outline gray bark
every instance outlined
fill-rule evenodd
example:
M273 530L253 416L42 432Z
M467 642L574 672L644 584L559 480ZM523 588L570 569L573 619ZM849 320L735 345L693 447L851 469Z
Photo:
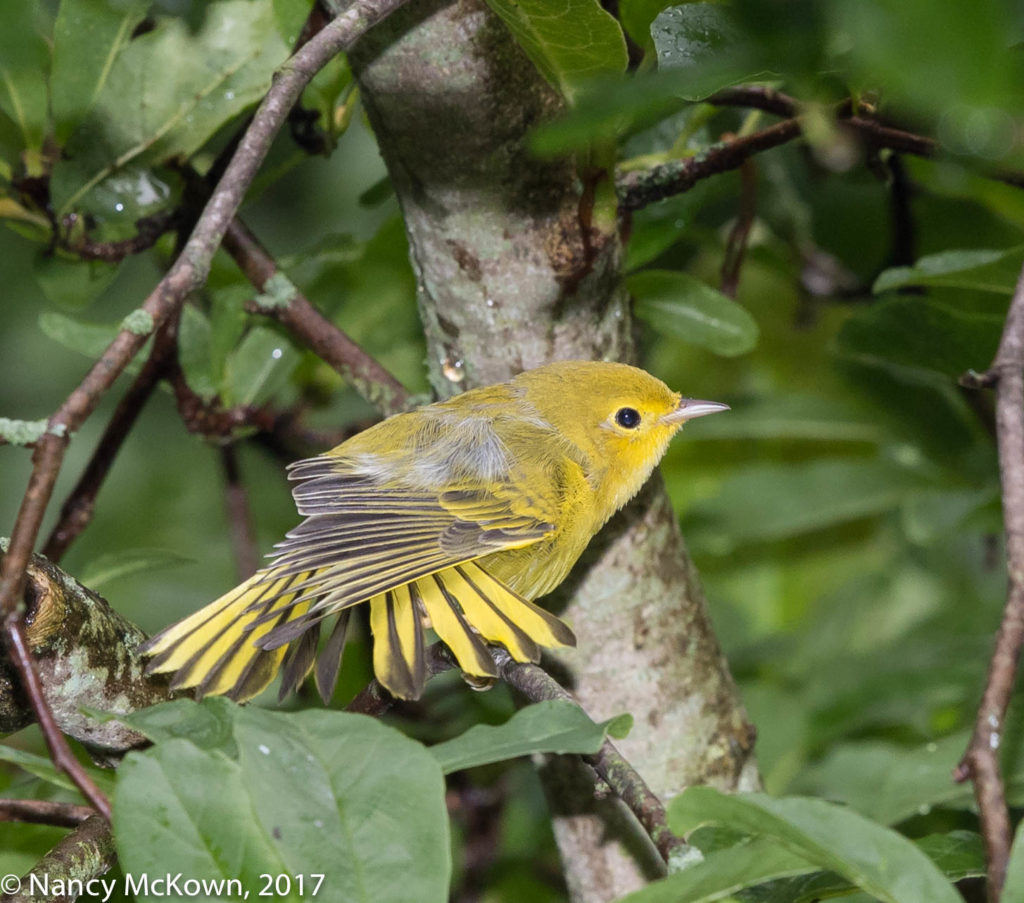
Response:
M620 282L621 246L617 233L601 233L590 226L585 189L571 160L539 161L529 156L524 139L529 128L559 112L560 102L494 15L478 0L428 0L402 10L369 34L351 55L367 107L405 217L429 349L432 380L441 395L505 379L519 370L557 359L634 359L628 300ZM637 726L619 747L656 792L665 799L692 783L711 783L726 789L756 787L758 779L752 753L753 735L709 623L702 592L660 480L655 480L607 527L550 605L573 623L580 645L555 663L584 706L596 718L631 711ZM593 800L592 783L581 783L573 765L555 760L547 770L556 831L573 899L587 903L612 899L639 886L663 868L638 826L619 804Z

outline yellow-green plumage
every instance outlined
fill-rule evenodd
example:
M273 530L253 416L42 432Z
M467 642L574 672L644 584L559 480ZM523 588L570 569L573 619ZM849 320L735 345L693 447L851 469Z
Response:
M551 364L519 375L508 383L482 388L384 421L322 455L291 466L297 510L307 518L280 543L274 563L199 612L158 634L145 645L152 671L175 671L174 685L246 700L262 690L284 666L282 693L299 685L314 667L321 695L331 695L352 606L368 600L377 679L397 697L418 698L425 680L423 625L429 624L452 651L464 673L480 678L497 676L487 643L502 645L519 661L537 661L541 648L575 644L572 632L561 620L531 602L561 583L594 534L645 482L684 420L726 408L710 402L688 402L646 372L621 364L574 361ZM336 619L327 643L317 652L321 623Z

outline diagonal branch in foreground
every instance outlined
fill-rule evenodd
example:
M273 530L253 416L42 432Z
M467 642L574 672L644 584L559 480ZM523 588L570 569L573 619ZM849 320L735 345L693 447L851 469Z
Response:
M408 393L399 381L377 361L316 309L278 269L274 260L249 229L237 217L229 227L224 238L224 246L251 284L263 293L251 306L251 310L277 320L303 343L329 364L366 400L386 416L406 410L408 403Z
M987 372L973 380L975 385L994 385L996 393L996 421L1009 584L1008 594L971 740L954 776L959 781L970 779L973 783L987 856L990 900L998 900L1005 880L1012 835L999 759L1000 742L1004 732L1004 720L1016 678L1021 650L1024 645L1024 274L1022 270L1009 310L995 359Z
M666 864L678 864L691 848L668 828L664 806L640 775L608 739L596 754L581 757L627 806L648 835ZM549 700L563 700L580 705L559 683L538 665L516 662L503 648L490 647L503 680L533 702ZM380 717L395 701L374 678L346 707L347 711ZM431 676L456 667L442 643L435 643L427 649L427 670Z
M109 818L110 804L77 762L53 719L34 668L21 617L25 572L71 436L95 409L100 400L155 328L159 327L207 277L214 254L279 129L307 83L335 54L349 48L373 26L406 0L357 0L306 44L280 69L179 257L159 284L49 421L47 433L37 442L33 456L33 471L14 525L7 554L0 565L0 611L7 648L36 714L56 767L68 774L96 809Z

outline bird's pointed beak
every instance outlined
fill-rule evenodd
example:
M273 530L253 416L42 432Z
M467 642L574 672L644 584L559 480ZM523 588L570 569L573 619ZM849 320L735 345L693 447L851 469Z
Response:
M672 424L681 424L692 419L728 410L730 409L729 405L710 401L682 398L676 410L671 412L663 417L663 421Z

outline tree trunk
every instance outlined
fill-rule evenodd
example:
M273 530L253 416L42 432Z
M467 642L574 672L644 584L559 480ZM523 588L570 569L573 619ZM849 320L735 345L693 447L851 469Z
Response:
M410 5L371 32L351 55L370 117L404 214L429 350L432 381L442 397L475 385L505 380L518 371L555 359L634 359L629 301L620 280L622 248L616 231L600 232L590 224L588 186L583 185L571 160L539 161L530 156L524 140L529 129L560 111L561 103L495 16L478 0L428 0ZM657 794L666 799L693 782L749 790L759 782L752 754L753 735L709 623L702 593L660 479L655 479L600 535L551 605L573 623L580 645L553 665L592 716L601 719L627 710L635 716L635 729L619 746ZM588 903L616 898L664 870L650 843L623 807L594 800L593 785L571 763L553 759L545 776L573 900Z

